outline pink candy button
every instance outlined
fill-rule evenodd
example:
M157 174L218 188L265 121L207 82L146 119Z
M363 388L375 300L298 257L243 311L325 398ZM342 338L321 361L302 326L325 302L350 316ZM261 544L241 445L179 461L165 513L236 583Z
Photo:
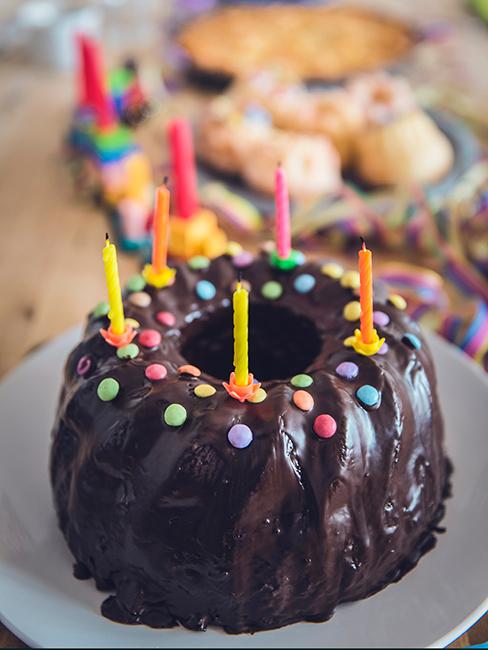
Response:
M158 322L165 326L170 327L174 326L174 325L176 321L175 317L171 312L165 311L161 311L157 313L156 318Z
M156 347L160 344L162 339L161 335L158 331L151 329L147 329L141 331L139 335L139 339L138 340L141 345L148 348L152 348Z
M335 420L331 415L327 414L322 414L316 417L313 425L313 429L317 436L324 438L328 438L332 437L335 433L337 429L337 424Z
M161 380L165 378L167 374L167 370L164 365L155 363L148 366L145 371L145 374L148 379L152 381L157 381Z

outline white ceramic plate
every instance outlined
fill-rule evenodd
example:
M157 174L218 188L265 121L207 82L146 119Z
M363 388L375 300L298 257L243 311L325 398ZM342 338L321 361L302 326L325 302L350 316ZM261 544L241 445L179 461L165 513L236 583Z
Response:
M318 647L337 646L402 647L446 645L473 624L488 608L488 380L484 373L455 349L435 337L430 337L437 364L441 398L446 423L448 452L454 463L453 496L447 503L446 533L439 537L437 546L422 559L417 567L400 581L368 599L340 607L330 622L319 624L298 624L278 630L251 635L229 636L213 628L202 634L181 629L162 630L125 626L109 622L100 615L99 608L104 596L96 591L92 581L82 582L72 577L72 559L57 528L51 499L47 468L50 431L65 357L80 335L78 328L65 334L34 353L9 376L0 387L0 619L29 645L40 647L215 647Z

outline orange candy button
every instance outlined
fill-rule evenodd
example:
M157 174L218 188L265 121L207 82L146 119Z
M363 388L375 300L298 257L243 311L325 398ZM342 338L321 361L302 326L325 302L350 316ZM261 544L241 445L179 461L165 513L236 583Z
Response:
M293 395L293 402L297 408L303 411L310 411L314 405L314 401L312 396L307 391L301 390L297 390Z
M181 374L188 374L195 377L199 377L201 374L201 370L195 366L190 364L185 364L187 365L183 365L178 368L178 373Z

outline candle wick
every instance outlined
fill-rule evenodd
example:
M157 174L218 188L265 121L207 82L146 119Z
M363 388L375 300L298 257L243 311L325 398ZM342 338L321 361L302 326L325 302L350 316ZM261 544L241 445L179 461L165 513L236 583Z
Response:
M243 275L241 270L239 270L237 274L237 280L240 285L242 282L242 275Z
M168 184L169 179L168 176L164 176L163 179L163 185L167 186Z
M105 240L106 244L109 244L110 242L109 233L106 232L105 235Z
M361 235L360 239L363 251L364 250L366 250L366 245L365 240Z

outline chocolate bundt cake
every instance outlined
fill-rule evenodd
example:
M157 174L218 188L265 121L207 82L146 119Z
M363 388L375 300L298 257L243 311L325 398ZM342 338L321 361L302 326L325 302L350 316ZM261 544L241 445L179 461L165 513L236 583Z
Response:
M116 350L98 332L108 326L108 306L101 302L90 315L83 339L69 355L53 433L50 471L59 525L76 560L75 576L93 577L98 588L112 592L102 604L102 613L112 620L164 628L179 624L197 631L216 624L230 633L253 632L301 621L325 621L339 603L363 598L402 576L431 545L443 508L448 472L443 446L443 428L432 358L418 326L406 315L404 301L381 286L374 286L374 322L385 343L376 356L362 356L344 344L359 319L357 272L345 272L336 264L307 262L292 271L280 271L270 265L267 256L242 253L234 257L196 258L178 267L173 286L158 290L146 284L141 275L129 279L124 296L125 313L139 333L131 344ZM250 403L233 399L222 385L232 369L232 290L238 266L250 288L249 369L262 384Z

